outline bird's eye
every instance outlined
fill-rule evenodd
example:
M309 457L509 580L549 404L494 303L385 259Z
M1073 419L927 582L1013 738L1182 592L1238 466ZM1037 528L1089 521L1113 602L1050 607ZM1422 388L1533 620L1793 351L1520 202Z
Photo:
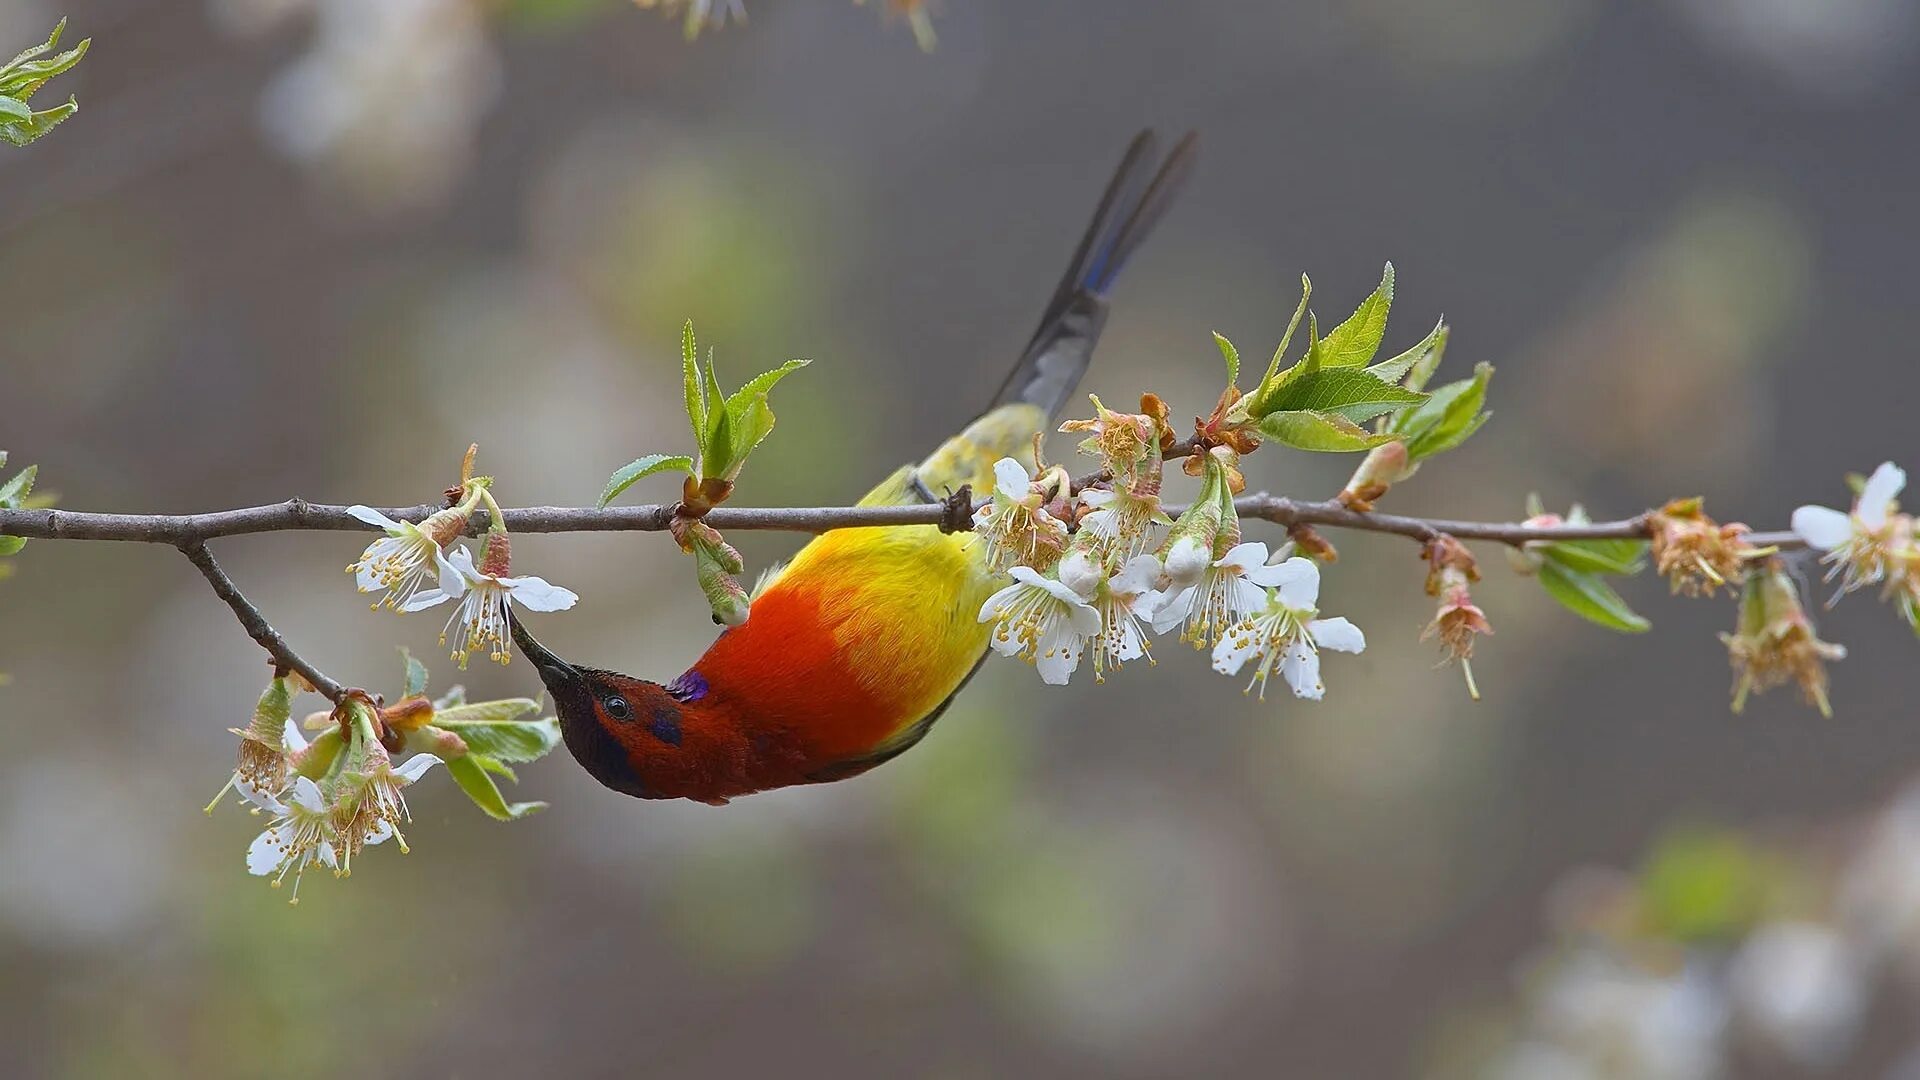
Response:
M632 713L628 702L623 696L613 695L603 699L603 706L608 715L615 720L623 721L632 720Z

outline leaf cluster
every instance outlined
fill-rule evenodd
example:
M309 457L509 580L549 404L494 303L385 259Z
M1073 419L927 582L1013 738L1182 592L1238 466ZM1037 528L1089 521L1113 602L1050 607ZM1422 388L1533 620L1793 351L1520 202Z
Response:
M0 139L17 146L24 146L43 136L78 110L77 101L70 96L67 101L49 109L35 110L29 100L46 82L74 67L88 51L90 39L83 40L69 51L48 56L58 45L67 22L63 18L56 26L45 43L25 50L0 68Z
M1384 338L1394 293L1394 271L1391 263L1385 265L1380 283L1349 317L1322 337L1308 303L1312 290L1310 278L1302 277L1302 297L1262 379L1228 415L1266 440L1297 449L1325 452L1364 451L1398 439L1420 449L1422 456L1458 446L1485 420L1478 407L1484 402L1485 376L1446 387L1437 395L1423 389L1444 352L1447 330L1443 321L1417 345L1388 359L1375 362ZM1305 353L1289 366L1284 363L1290 342L1304 317L1309 341ZM1229 384L1237 383L1240 357L1230 341L1214 335L1228 367Z
M793 359L755 377L729 395L721 390L710 349L705 365L700 363L691 319L682 328L682 364L684 404L698 453L697 465L694 456L657 454L643 456L616 471L609 479L598 504L604 507L642 477L665 471L681 471L690 478L689 495L717 502L725 498L752 451L766 439L776 420L767 399L770 391L785 376L811 362L806 359Z
M437 754L460 788L480 809L499 821L515 820L547 807L545 802L507 802L493 777L497 775L518 783L512 765L536 761L553 750L561 739L556 719L540 716L541 703L531 699L515 698L476 703L467 703L463 689L457 686L433 702L431 721L408 734L410 748ZM429 676L425 665L402 650L406 663L405 698L424 697Z

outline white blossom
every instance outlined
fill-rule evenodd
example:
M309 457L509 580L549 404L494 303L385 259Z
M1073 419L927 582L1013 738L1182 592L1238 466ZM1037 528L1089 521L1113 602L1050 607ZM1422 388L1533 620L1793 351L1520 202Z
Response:
M1231 627L1213 650L1213 667L1223 674L1236 675L1249 659L1259 658L1248 691L1257 683L1263 700L1267 681L1276 666L1297 697L1318 700L1324 696L1318 653L1322 649L1354 653L1365 650L1365 638L1359 628L1343 617L1318 619L1319 569L1311 560L1294 556L1278 567L1284 579L1265 592L1263 609Z
M1027 566L1014 566L1010 572L1016 581L987 599L980 612L979 621L996 623L991 632L991 647L1001 655L1020 658L1035 664L1044 682L1055 685L1066 685L1079 662L1087 642L1101 632L1101 617L1082 595L1058 581L1044 577Z

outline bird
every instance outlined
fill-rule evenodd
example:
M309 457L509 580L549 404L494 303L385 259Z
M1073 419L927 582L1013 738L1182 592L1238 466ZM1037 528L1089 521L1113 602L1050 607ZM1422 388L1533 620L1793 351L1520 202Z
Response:
M758 791L848 779L902 754L924 738L986 657L991 629L977 618L984 601L1001 585L989 571L983 545L972 533L917 526L834 529L812 540L757 588L745 623L725 629L690 668L666 684L566 661L542 645L514 615L510 634L548 688L566 749L600 784L642 799L688 799L717 806ZM1194 166L1197 138L1188 132L1163 158L1150 128L1133 138L1026 346L986 410L919 464L902 466L861 499L861 505L933 503L942 491L992 490L994 461L1030 450L1074 395L1107 319L1109 293L1120 272L1172 204Z

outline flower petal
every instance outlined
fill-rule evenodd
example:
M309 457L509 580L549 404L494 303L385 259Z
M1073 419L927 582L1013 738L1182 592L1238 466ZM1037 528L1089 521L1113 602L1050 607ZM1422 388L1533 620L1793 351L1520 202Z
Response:
M434 557L439 575L440 591L451 596L458 596L464 593L468 586L468 577L437 545L434 550ZM464 561L470 572L472 566L471 557L467 552L465 546L455 547L455 555L464 557ZM482 576L475 573L476 578Z
M1220 559L1214 562L1215 567L1232 567L1246 573L1264 565L1268 558L1268 546L1263 542L1246 542L1233 547Z
M1316 608L1320 583L1320 573L1317 565L1311 560L1295 555L1275 568L1277 581L1270 582L1278 589L1279 602L1298 611Z
M1010 606L1013 601L1026 586L1021 583L1017 583L1007 586L995 593L984 602L978 616L978 622L987 622L995 620ZM1014 569L1024 569L1022 566Z
M1078 638L1088 638L1098 634L1101 628L1101 620L1097 610L1083 602L1066 605L1067 625Z
M1864 485L1855 512L1868 529L1877 531L1884 526L1894 500L1904 487L1906 480L1905 471L1889 461L1881 464L1868 479Z
M1321 700L1325 693L1320 678L1318 655L1304 641L1295 641L1289 645L1287 653L1281 664L1282 675L1298 697L1313 700Z
M278 801L274 793L259 788L236 773L234 780L234 788L246 802L277 817L283 816L288 812L286 807Z
M1156 632L1165 633L1188 618L1199 592L1198 585L1190 585L1183 589L1167 591L1153 610L1152 624Z
M289 798L309 812L318 813L323 812L326 808L324 797L317 784L306 776L296 776Z
M1035 661L1037 669L1044 682L1050 685L1066 685L1080 660L1083 647L1082 637L1056 624L1039 642ZM1097 631L1097 615L1094 626Z
M1306 624L1306 630L1319 648L1350 653L1361 653L1366 645L1363 631L1343 616L1327 619L1316 619Z
M1127 561L1109 581L1109 590L1117 596L1137 596L1150 593L1161 572L1160 562L1153 555L1139 555Z
M305 750L308 746L308 741L301 732L299 726L293 719L289 718L286 722L283 736L286 748L289 753L296 753Z
M356 504L348 507L348 513L353 517L365 523L380 527L392 534L398 534L403 531L401 523L365 505Z
M1845 544L1852 536L1852 522L1847 514L1825 507L1809 505L1797 508L1791 516L1791 529L1812 547L1819 550L1831 550Z
M1029 493L1030 477L1026 469L1013 457L1003 457L994 463L994 472L996 480L996 491L1008 499L1017 500L1025 498Z
M454 599L457 594L451 594L440 588L421 590L401 604L399 610L403 612L415 612L431 608Z
M1214 670L1225 675L1236 675L1247 661L1260 652L1262 640L1251 624L1243 622L1232 627L1215 645L1212 654L1212 665Z
M570 590L549 583L543 579L535 576L515 578L502 578L501 583L507 587L510 599L533 611L548 612L570 609L579 599L578 595Z
M393 769L393 774L410 784L416 781L435 765L442 764L442 759L431 753L416 753L410 757L401 765Z
M264 876L276 870L284 861L286 836L282 835L284 827L273 827L262 832L251 843L246 854L246 862L249 873L255 876Z

